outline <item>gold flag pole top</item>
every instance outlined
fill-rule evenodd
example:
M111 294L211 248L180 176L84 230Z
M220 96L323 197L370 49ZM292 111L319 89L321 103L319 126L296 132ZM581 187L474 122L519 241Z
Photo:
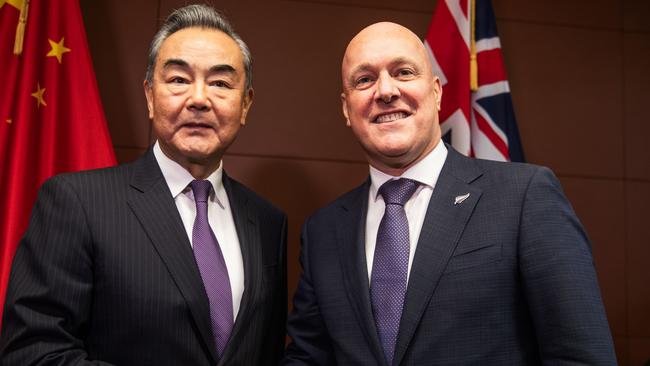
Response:
M20 15L16 30L16 34L13 53L16 55L20 55L22 53L24 40L24 34L27 20L29 5L29 0L22 0L20 7Z
M476 5L475 0L470 0L471 4L470 11L470 87L471 91L478 91L478 76L477 57L475 35L475 23L476 19L475 15Z

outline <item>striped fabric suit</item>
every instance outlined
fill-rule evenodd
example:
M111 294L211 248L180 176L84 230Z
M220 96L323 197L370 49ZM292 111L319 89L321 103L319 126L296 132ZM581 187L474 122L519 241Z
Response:
M43 184L33 212L29 228L19 247L14 260L4 313L2 335L0 341L0 363L7 366L42 365L258 365L275 364L282 353L285 336L286 304L286 215L237 182L224 175L223 182L229 198L244 260L245 290L230 340L221 359L217 355L210 327L208 299L187 237L173 199L150 149L143 157L133 163L111 168L57 176Z

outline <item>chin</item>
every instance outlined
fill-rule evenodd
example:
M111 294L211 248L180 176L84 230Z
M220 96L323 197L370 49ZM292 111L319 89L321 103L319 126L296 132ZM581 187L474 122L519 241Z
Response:
M211 158L219 155L217 150L213 149L204 149L206 150L198 149L194 149L187 152L186 155L189 158L197 160L208 160Z
M412 145L401 144L397 146L390 146L382 148L377 150L378 154L387 158L392 159L396 159L403 158L411 153Z

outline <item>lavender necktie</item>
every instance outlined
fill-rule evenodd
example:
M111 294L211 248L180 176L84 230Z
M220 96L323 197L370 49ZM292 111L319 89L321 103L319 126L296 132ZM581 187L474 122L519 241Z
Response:
M211 183L207 180L193 180L190 185L193 191L196 207L196 217L193 228L192 237L194 255L202 278L205 290L209 300L211 324L218 352L221 357L229 339L233 325L233 316L232 295L229 277L225 261L218 242L208 222L208 198L211 187Z
M370 289L373 313L379 336L388 365L392 364L407 285L407 276L410 245L408 220L404 209L404 205L416 190L419 184L411 179L399 179L386 182L380 187L379 192L385 201L385 212L379 224L372 268Z

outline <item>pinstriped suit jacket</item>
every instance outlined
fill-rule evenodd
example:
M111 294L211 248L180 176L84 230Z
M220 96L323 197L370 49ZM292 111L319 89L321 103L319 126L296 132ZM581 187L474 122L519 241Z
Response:
M427 365L615 365L616 361L609 329L600 295L588 240L557 180L549 169L523 164L506 164L466 158L448 146L449 153L430 201L414 256L402 315L393 364L406 366ZM313 215L303 226L301 260L303 271L294 299L293 311L289 318L288 329L292 342L287 349L283 365L386 365L372 314L365 254L365 217L369 186L367 182ZM455 196L470 195L461 203L455 204Z
M173 199L151 150L134 163L106 169L61 175L47 181L41 189L28 230L21 242L14 259L4 314L2 335L0 341L0 364L7 366L44 365L267 365L276 364L284 348L286 311L286 215L240 184L224 175L223 182L230 201L244 261L245 289L230 341L222 357L218 358L211 333L208 300L189 242Z

